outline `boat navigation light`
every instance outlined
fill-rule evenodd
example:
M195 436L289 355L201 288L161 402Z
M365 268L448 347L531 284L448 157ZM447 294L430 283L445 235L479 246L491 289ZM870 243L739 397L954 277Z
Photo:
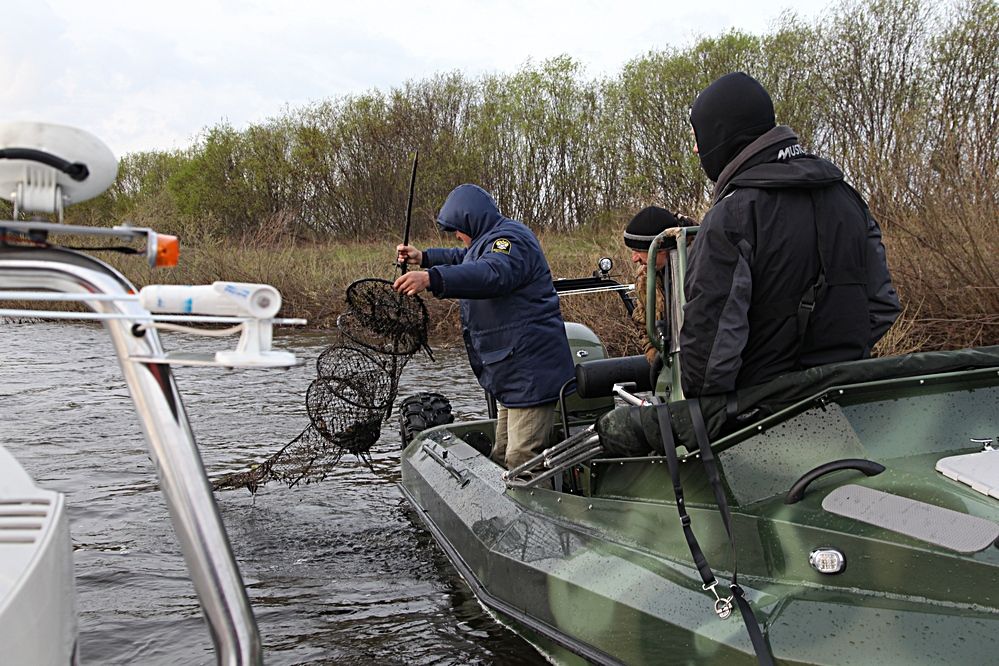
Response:
M842 552L834 548L817 548L810 553L809 558L809 563L814 569L820 573L830 575L839 574L845 569L846 561L845 557Z
M165 267L172 267L177 266L179 261L180 247L179 239L175 236L166 234L157 233L149 230L147 237L147 242L146 255L150 268Z

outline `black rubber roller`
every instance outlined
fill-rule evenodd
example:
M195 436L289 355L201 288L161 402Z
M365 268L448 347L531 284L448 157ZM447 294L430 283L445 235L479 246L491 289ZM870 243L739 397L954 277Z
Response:
M634 383L637 391L652 391L649 363L643 354L625 357L593 360L578 364L575 369L578 395L583 398L594 398L610 396L614 385L618 383Z

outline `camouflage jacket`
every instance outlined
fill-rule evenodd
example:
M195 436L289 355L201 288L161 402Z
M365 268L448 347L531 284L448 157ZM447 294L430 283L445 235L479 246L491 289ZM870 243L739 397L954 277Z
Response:
M646 294L647 266L641 266L635 276L635 306L631 316L636 329L637 339L643 350L644 354L651 365L654 361L657 350L648 337L646 322ZM656 303L656 319L663 319L666 311L666 304L663 281L661 276L657 276Z

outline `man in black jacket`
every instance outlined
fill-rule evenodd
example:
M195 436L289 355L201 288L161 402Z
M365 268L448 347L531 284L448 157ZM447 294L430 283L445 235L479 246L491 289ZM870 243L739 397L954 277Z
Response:
M844 181L843 172L830 162L807 153L789 127L776 125L772 98L756 80L743 73L730 73L715 81L696 98L690 118L702 167L716 185L712 203L691 248L685 285L684 320L680 336L681 382L686 397L723 392L764 382L786 372L824 364L865 358L899 315L900 307L887 267L880 229L859 194Z

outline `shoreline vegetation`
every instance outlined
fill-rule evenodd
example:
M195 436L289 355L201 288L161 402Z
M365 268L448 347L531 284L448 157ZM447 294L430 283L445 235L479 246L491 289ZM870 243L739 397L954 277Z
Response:
M155 282L202 284L221 279L274 284L284 296L282 316L305 317L313 328L332 328L347 284L360 277L395 278L394 248L402 237L413 151L420 150L411 227L414 246L454 245L438 234L434 222L437 209L454 186L473 181L493 193L503 214L528 224L541 239L555 278L590 275L599 256L612 256L618 281L631 282L632 269L621 243L621 229L634 212L653 203L700 219L709 207L711 189L693 152L687 110L698 92L723 73L741 69L760 80L774 98L778 122L794 128L805 148L838 164L865 199L882 228L890 268L905 311L876 351L882 354L999 344L999 24L999 4L994 0L956 0L941 4L923 0L848 0L832 4L810 23L786 13L764 36L733 31L638 56L612 76L588 79L582 66L567 56L525 65L513 74L487 74L474 79L454 71L380 91L323 100L238 131L225 123L205 129L187 150L125 154L116 183L101 197L69 208L66 222L99 226L128 223L181 237L181 266L151 273L139 258L105 256L139 286ZM562 298L564 319L590 325L614 354L638 353L637 341L616 294ZM434 344L460 342L457 303L428 297Z

